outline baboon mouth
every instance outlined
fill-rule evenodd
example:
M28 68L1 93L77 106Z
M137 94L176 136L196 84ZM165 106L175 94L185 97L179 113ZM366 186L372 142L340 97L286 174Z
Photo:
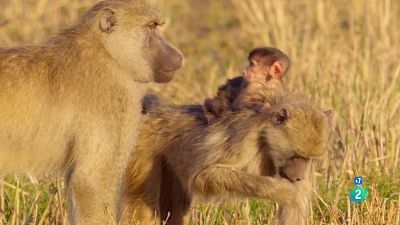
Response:
M166 74L174 72L178 70L180 68L173 68L175 69L165 70L159 70L159 73L163 73Z
M159 69L159 72L162 73L170 73L174 72L178 70L182 67L182 63L177 63L179 64L172 64L168 67L163 69Z
M294 182L290 179L289 178L283 171L279 171L279 175L283 178L287 179L291 182Z
M158 75L156 75L154 81L157 83L166 83L172 80L174 76L174 71L170 72L167 72L159 70L158 73Z
M160 71L162 70L158 71L158 75L159 74L165 78L172 78L174 76L174 72L176 71Z

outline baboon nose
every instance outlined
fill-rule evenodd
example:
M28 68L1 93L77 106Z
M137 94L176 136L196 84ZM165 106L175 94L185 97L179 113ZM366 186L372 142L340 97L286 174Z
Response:
M183 55L178 52L177 53L169 57L169 69L166 71L171 72L178 70L182 67L183 59L184 59Z
M296 181L301 181L301 179L299 178L297 178Z

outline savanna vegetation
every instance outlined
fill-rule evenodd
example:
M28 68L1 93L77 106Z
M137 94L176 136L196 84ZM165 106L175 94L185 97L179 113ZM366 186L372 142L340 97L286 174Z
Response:
M319 164L316 175L315 196L310 213L309 224L352 224L357 225L400 224L400 34L400 2L395 0L337 0L331 1L301 0L268 1L262 0L148 0L166 15L166 24L162 29L164 36L184 53L186 60L185 66L171 83L153 88L163 99L173 103L202 103L205 98L214 95L218 86L228 78L240 74L246 63L247 52L254 47L265 45L275 46L287 52L292 61L292 66L284 81L288 90L308 96L324 107L335 109L334 140L327 159ZM0 46L11 46L42 42L61 27L69 26L94 0L0 0ZM29 175L23 178L9 176L0 178L0 224L67 224L62 178L45 178ZM271 202L251 199L211 205L200 205L191 210L191 224L230 224L234 225L255 224L274 224L275 205ZM350 202L348 196L355 175L363 176L369 194L365 203L355 204Z

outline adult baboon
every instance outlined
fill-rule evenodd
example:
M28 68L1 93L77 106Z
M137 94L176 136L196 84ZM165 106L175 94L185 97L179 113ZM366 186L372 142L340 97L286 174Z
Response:
M321 110L305 99L287 96L276 97L274 105L267 111L260 113L245 109L237 112L226 112L223 117L208 126L204 124L202 106L196 105L190 106L158 105L154 96L145 96L144 109L148 114L140 130L137 148L133 154L126 170L122 215L127 220L132 217L144 224L152 224L157 222L157 215L163 220L168 219L167 224L187 224L187 215L193 196L199 196L205 198L230 195L270 199L276 201L282 205L278 215L280 224L305 224L311 187L307 180L292 182L275 174L285 174L285 167L290 167L290 161L308 163L310 159L322 157L326 152L329 134L329 113Z
M70 224L108 224L112 220L104 213L105 205L113 214L116 207L118 190L127 161L136 139L136 129L140 116L140 100L143 94L144 82L167 82L172 79L174 71L181 67L183 55L164 41L157 31L157 26L163 22L158 13L139 1L121 0L110 0L100 2L87 11L76 24L54 36L42 45L0 49L0 173L4 174L29 172L33 173L64 172L67 189Z

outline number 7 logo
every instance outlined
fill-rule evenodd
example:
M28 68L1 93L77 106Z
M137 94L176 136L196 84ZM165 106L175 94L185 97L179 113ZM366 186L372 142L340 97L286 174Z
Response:
M361 185L362 183L362 177L360 176L355 176L354 179L354 184L357 185Z

